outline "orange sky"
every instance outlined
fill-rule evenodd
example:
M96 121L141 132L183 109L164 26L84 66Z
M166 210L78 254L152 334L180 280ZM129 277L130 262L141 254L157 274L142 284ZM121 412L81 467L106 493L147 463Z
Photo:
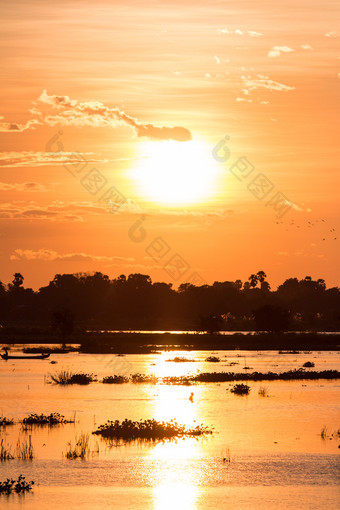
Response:
M329 286L339 285L339 142L339 111L340 60L339 1L290 0L279 4L268 1L167 1L61 1L51 4L45 1L13 2L2 3L2 57L0 145L0 280L7 284L18 270L25 276L25 284L36 288L47 283L55 274L99 270L112 277L137 271L177 285L187 281L243 280L262 268L274 287L290 276L324 278ZM228 134L228 161L216 162L212 149ZM104 196L113 186L126 201L115 209ZM239 173L239 181L229 169L241 158L254 171ZM272 203L279 192L285 196L286 213L280 218ZM268 187L254 187L253 181L261 173ZM132 227L141 220L143 231ZM93 174L100 180L95 188Z

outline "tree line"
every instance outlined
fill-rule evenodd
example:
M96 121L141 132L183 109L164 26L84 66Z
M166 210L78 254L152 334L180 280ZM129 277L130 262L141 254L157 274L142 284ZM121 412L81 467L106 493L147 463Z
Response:
M15 273L12 282L6 285L0 282L0 323L3 327L37 325L51 328L65 336L70 335L75 328L125 330L193 330L215 332L220 330L295 331L340 331L340 291L339 287L327 288L324 279L313 280L309 275L303 279L291 278L284 281L276 290L272 291L264 270L251 275L247 281L217 281L210 285L195 286L187 282L174 289L171 283L152 282L150 275L136 273L111 279L102 272L69 274L56 274L49 284L35 291L24 286L24 277L19 273Z

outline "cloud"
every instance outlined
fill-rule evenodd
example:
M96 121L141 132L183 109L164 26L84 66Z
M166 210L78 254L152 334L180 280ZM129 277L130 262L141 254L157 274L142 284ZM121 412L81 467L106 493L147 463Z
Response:
M82 222L84 221L83 217L79 214L80 209L76 207L71 207L62 203L58 203L56 202L49 205L43 206L38 205L37 203L32 201L28 202L19 201L15 201L10 203L4 203L0 204L0 219L13 220L38 220L57 221L78 222Z
M58 110L59 113L55 115L48 115L44 117L44 122L51 126L60 125L74 126L111 127L116 127L120 125L125 125L133 128L138 137L146 137L152 139L163 140L188 141L192 139L190 131L183 127L161 127L150 123L145 124L121 111L118 107L110 108L97 101L83 102L72 100L67 96L48 95L45 89L38 99L42 103L52 106L52 108Z
M45 249L41 249L36 251L27 249L15 249L9 260L16 261L24 260L31 261L35 260L53 262L55 261L72 262L133 262L134 258L128 258L116 256L111 257L99 255L93 255L82 253L69 253L61 254L53 250Z
M340 35L339 32L335 31L331 31L327 32L325 35L324 33L325 37L334 38L339 36Z
M255 79L250 76L242 76L243 86L250 90L254 90L260 88L264 88L273 91L290 91L295 90L295 87L285 85L270 79L269 77L262 75L257 75Z
M247 35L251 37L258 37L263 36L263 33L258 32L250 30L245 30L237 29L231 30L224 28L222 29L217 29L217 32L222 35L234 35L232 34L241 35L239 36Z
M245 102L252 103L252 101L253 100L244 98L238 97L236 98L236 102Z
M221 62L221 61L219 57L215 55L214 58L217 65L218 63L218 66Z
M283 53L285 53L294 52L295 50L287 46L275 46L269 51L268 56L268 57L273 58L275 58L279 56Z
M35 129L36 126L42 124L39 120L35 119L28 120L25 124L12 123L1 121L5 118L2 116L0 116L0 132L22 132L31 129Z
M314 51L314 49L311 45L307 44L303 44L305 45L301 45L301 47L303 50L307 50Z
M11 184L7 183L0 182L0 191L8 191L29 192L46 192L47 188L43 185L39 183L33 182L28 182Z
M39 152L27 151L17 152L11 151L9 152L0 152L0 167L22 167L58 165L70 162L74 163L75 153L71 152L66 152L58 153L57 157L55 152ZM86 153L81 153L82 163L104 163L108 160L103 160L92 157L89 157L94 154L91 151Z

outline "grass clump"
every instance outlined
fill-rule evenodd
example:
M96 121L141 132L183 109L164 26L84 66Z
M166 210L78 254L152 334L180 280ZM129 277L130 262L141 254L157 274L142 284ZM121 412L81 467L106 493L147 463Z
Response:
M102 379L102 383L107 384L121 384L129 382L129 378L124 376L118 375L110 375L112 376L107 376Z
M4 427L7 426L12 425L14 424L14 420L3 416L1 417L0 418L0 427Z
M14 456L12 453L11 446L5 443L4 439L1 439L0 444L0 461L14 460Z
M64 418L64 416L56 412L53 412L48 415L33 413L23 419L22 422L25 425L30 425L45 426L43 425L52 426L60 424L74 423L74 420L68 420Z
M304 363L303 366L303 367L307 368L311 368L315 367L315 363L313 362L308 361Z
M184 425L179 425L176 420L171 420L168 422L161 422L154 419L137 421L125 419L124 421L120 422L119 420L113 421L108 421L106 424L99 426L98 430L94 431L93 434L100 435L107 439L131 441L140 439L154 441L159 440L172 439L176 437L193 436L200 436L204 434L210 434L213 432L202 425L198 425L193 428L188 428Z
M220 362L220 358L216 356L210 356L206 358L205 361L208 362L214 362L212 363Z
M75 444L73 447L71 442L68 443L68 449L66 452L66 458L71 459L75 459L79 458L84 460L84 459L88 458L89 454L90 454L89 441L89 434L82 433L79 437L80 438L76 437Z
M237 395L248 395L250 391L250 387L248 385L244 384L236 384L229 390L233 393Z
M21 441L19 437L16 447L16 458L20 460L31 460L35 457L34 452L33 446L31 440L31 436L29 436L28 439L29 440L25 439Z
M174 358L166 360L168 362L182 363L185 362L192 362L196 361L185 357L174 357Z
M269 395L268 396L268 391L267 387L263 386L260 386L258 391L258 395L262 397L268 397Z
M96 380L96 376L92 374L81 373L74 373L70 371L66 370L61 371L50 375L51 381L56 384L63 385L73 385L71 384L87 385Z
M34 481L27 482L24 476L20 474L18 479L11 479L7 478L6 480L2 482L0 480L0 495L5 494L9 495L10 494L15 493L19 494L24 493L31 491L34 484Z
M131 382L134 383L146 383L155 384L160 380L154 375L148 375L137 373L132 375L131 376Z

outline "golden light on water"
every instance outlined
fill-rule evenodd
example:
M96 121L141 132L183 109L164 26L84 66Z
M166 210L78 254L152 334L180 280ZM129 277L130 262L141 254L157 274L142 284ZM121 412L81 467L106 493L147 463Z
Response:
M171 482L167 481L162 483L153 489L154 505L154 510L173 510L175 509L196 510L196 503L199 493L199 488L194 485L182 483L178 481Z
M208 201L212 196L216 185L219 168L211 153L211 149L206 143L199 141L180 142L170 141L154 142L150 141L143 143L141 158L140 162L132 173L140 191L145 199L155 203L169 206L184 205L191 205Z

